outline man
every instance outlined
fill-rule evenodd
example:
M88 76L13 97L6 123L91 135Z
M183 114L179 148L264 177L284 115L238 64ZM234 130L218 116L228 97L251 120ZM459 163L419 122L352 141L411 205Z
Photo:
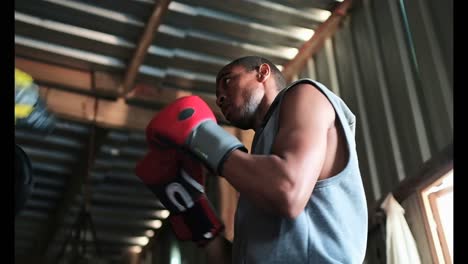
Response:
M177 99L159 112L148 124L146 133L151 149L137 168L137 174L155 193L171 212L171 225L180 239L194 241L206 248L209 260L213 263L287 263L362 263L365 255L367 234L367 208L354 140L355 117L342 100L321 84L309 79L299 80L287 86L281 72L268 60L253 55L235 60L221 69L216 80L216 90L217 104L229 122L242 129L254 129L255 134L250 155L240 141L219 126L209 106L197 96L189 96ZM232 245L219 234L222 228L218 219L211 208L204 193L204 181L198 166L206 166L212 173L224 177L240 194L235 217L234 240ZM180 167L186 159L181 153L188 153L195 158L198 165L190 167Z
M343 101L320 83L309 79L299 80L287 87L283 76L276 66L266 59L254 56L249 56L235 60L222 68L217 75L216 86L217 103L227 120L233 125L242 129L255 129L251 155L238 149L231 152L223 164L222 175L240 194L235 216L234 239L231 251L228 241L219 236L208 244L207 251L213 263L244 263L363 263L367 239L367 210L354 139L355 117Z

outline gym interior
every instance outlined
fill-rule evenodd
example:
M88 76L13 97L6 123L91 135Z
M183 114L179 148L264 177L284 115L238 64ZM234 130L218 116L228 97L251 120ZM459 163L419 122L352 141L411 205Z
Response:
M400 263L453 264L453 19L453 1L422 0L241 0L237 1L199 0L115 0L111 1L73 0L14 0L15 132L15 188L14 263L178 264L209 263L205 251L191 241L177 239L170 223L171 213L135 174L135 166L148 150L145 128L155 114L173 101L184 96L197 95L209 105L221 127L241 141L250 152L255 131L238 129L227 121L216 103L216 74L222 66L241 56L256 55L268 58L281 70L288 82L303 78L318 80L342 98L356 115L356 145L366 198L368 214L367 248L364 264ZM224 226L223 236L232 242L234 235L234 218L239 194L224 178L207 175L205 192Z

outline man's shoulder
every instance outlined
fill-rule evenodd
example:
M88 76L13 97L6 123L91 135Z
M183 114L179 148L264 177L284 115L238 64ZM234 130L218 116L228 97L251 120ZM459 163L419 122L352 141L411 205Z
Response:
M282 91L284 93L282 100L297 100L295 101L304 100L309 100L312 98L319 98L323 100L323 102L327 102L325 105L333 106L331 105L330 98L332 95L329 94L329 90L322 84L311 79L300 79L293 83Z
M334 123L336 117L335 112L335 107L323 90L320 89L311 83L307 82L301 82L295 84L284 93L279 112L281 122L289 123L293 120L307 120L316 124L316 122L326 124L330 126Z
M338 96L332 92L329 88L320 82L309 78L303 78L295 81L290 84L280 92L285 93L296 89L299 87L306 87L304 88L299 88L302 89L309 90L313 92L310 93L314 93L313 91L317 90L321 92L324 96L328 98ZM319 95L319 92L314 94Z

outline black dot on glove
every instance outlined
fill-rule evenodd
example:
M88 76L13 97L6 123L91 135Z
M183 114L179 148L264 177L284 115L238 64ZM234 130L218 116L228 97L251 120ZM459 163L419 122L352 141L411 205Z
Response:
M187 108L183 110L179 113L178 117L179 118L177 119L181 121L189 118L194 114L195 110L192 108Z

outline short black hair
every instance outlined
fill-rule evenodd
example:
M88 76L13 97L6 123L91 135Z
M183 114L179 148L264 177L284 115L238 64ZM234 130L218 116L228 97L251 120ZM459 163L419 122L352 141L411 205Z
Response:
M218 73L216 79L216 85L218 84L219 78L222 73L226 70L232 67L237 66L243 66L247 71L258 70L260 65L265 63L269 65L275 78L276 83L279 90L283 89L286 85L286 81L281 71L269 60L265 58L257 56L245 56L234 60L223 67Z

